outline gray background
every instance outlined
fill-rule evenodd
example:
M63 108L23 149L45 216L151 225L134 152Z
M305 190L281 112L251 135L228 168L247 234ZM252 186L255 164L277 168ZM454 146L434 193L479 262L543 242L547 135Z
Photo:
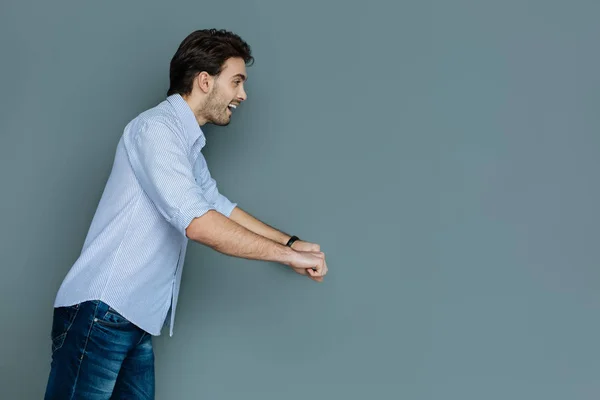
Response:
M112 164L115 147L126 122L163 99L168 85L168 64L180 41L194 29L213 27L233 29L251 44L257 63L249 68L248 97L228 128L208 127L205 155L223 193L255 216L278 228L322 245L331 272L321 286L276 264L230 258L191 241L173 339L166 330L155 340L158 399L548 399L597 399L600 394L600 298L598 186L600 114L598 1L472 1L388 2L186 1L70 2L4 1L0 15L0 69L1 284L0 398L41 399L49 370L51 306L59 284L79 253Z

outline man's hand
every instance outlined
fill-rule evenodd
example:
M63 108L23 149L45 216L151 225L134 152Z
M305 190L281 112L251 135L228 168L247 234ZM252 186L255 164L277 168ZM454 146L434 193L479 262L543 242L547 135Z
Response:
M324 253L320 251L320 246L317 244L299 240L293 243L291 247L298 252L307 256L317 257L318 260L312 260L317 264L312 268L308 268L301 266L292 265L291 268L297 273L301 275L305 275L317 282L322 282L324 277L328 271Z

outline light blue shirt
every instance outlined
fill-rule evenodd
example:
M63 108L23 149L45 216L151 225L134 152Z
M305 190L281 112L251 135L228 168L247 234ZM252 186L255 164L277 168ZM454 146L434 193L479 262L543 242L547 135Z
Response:
M54 306L66 306L88 300L102 300L137 326L155 336L160 335L170 310L170 337L173 333L175 313L188 241L184 231L192 220L213 209L229 217L236 205L220 193L201 151L207 141L190 107L179 94L170 96L155 107L145 111L127 124L117 146L113 166L92 221L80 255L67 273L57 293Z

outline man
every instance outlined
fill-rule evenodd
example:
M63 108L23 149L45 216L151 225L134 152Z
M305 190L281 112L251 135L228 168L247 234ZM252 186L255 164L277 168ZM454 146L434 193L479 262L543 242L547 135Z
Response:
M113 167L92 222L80 255L66 276L56 296L51 334L52 344L52 361L45 399L154 399L154 356L151 337L158 335L167 319L172 333L183 264L189 239L206 245L224 254L242 258L278 262L319 283L327 273L325 258L318 245L281 232L259 221L220 193L201 152L206 140L201 129L204 124L228 125L234 111L247 98L243 85L247 78L246 65L253 62L250 46L232 32L212 30L195 31L181 43L170 64L170 86L165 100L139 115L126 126L117 147Z

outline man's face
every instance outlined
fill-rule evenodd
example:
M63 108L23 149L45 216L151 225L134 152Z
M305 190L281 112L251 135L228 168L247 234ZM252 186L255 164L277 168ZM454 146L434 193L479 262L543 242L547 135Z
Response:
M229 125L232 114L242 101L246 100L247 96L243 86L247 78L245 63L242 58L230 58L226 62L222 72L214 81L214 86L209 94L204 108L204 112L207 122L221 126Z

